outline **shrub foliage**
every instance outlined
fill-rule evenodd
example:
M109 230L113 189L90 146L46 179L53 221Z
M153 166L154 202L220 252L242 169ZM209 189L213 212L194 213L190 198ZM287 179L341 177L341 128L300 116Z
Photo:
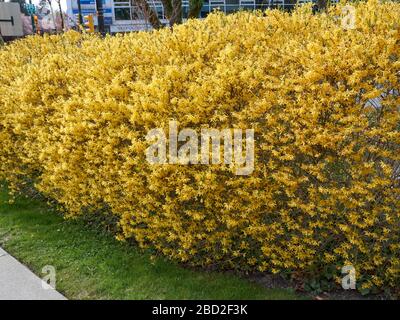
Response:
M154 248L172 259L189 263L193 265L287 273L302 279L339 279L341 267L350 264L355 267L358 289L397 288L400 278L400 199L399 187L400 133L399 128L400 84L400 4L371 1L356 5L356 21L354 29L342 28L342 5L333 7L326 13L313 14L309 5L289 13L273 10L262 13L211 14L204 20L191 20L174 28L102 38L70 32L62 35L27 38L6 46L0 52L0 178L8 180L14 193L30 182L44 194L62 205L68 218L84 212L110 212L118 218L121 240L132 238L141 246ZM167 133L169 120L178 120L180 128L255 129L255 170L250 176L236 176L232 167L224 165L150 165L145 157L147 131L162 127Z

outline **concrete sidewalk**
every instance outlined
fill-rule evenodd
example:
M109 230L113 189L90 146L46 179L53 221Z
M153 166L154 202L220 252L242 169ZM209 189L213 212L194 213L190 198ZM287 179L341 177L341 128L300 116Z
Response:
M19 262L0 247L0 300L66 300L66 298L54 289L44 289L42 286L42 280L33 273L25 266Z

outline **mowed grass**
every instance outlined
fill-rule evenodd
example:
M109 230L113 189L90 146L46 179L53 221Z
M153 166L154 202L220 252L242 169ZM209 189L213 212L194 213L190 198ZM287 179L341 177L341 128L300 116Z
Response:
M56 289L70 299L295 299L300 298L292 290L282 289L267 289L238 276L222 273L190 270L161 258L151 259L151 253L118 241L111 235L88 226L78 220L65 220L41 201L22 198L18 198L12 205L8 203L9 197L5 188L0 188L0 246L6 250L40 276L43 266L50 265L56 267Z

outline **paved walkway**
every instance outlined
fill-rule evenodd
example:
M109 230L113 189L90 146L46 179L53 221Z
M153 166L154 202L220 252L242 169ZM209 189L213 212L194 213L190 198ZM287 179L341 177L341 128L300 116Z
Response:
M65 300L66 298L54 289L44 289L42 286L42 280L33 273L25 266L19 262L0 247L0 300Z

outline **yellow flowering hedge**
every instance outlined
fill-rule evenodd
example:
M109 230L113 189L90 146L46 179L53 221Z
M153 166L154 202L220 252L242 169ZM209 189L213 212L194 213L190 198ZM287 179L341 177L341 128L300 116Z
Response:
M227 16L216 13L203 20L192 20L174 28L102 38L73 32L55 36L31 36L0 49L0 178L8 181L14 193L27 184L32 184L45 195L61 204L68 217L105 210L118 217L121 240L132 238L141 246L154 248L172 259L196 265L291 274L294 278L339 280L341 267L350 264L355 267L359 290L398 288L400 279L400 196L399 191L400 129L400 3L370 1L356 5L355 29L342 28L342 5L332 7L327 13L313 14L309 5L290 13L273 10L262 13L241 12ZM255 129L255 170L250 176L236 176L232 168L223 165L150 165L145 158L147 132L154 128L168 129L169 120L178 120L180 128ZM380 96L380 106L370 101Z

